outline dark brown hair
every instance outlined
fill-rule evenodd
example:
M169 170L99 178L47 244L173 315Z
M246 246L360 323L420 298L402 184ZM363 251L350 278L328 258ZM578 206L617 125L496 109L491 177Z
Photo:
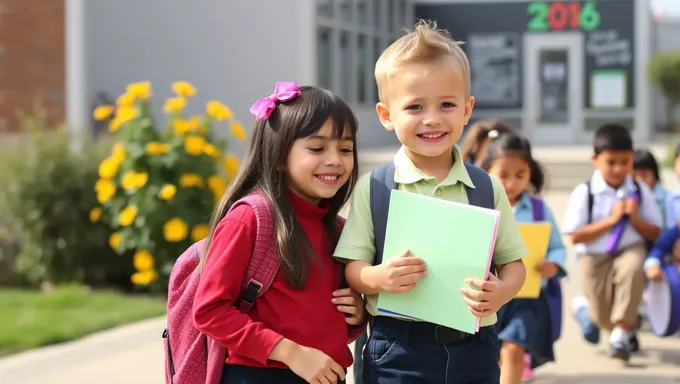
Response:
M474 163L479 162L483 160L484 155L481 151L490 138L489 137L489 132L496 130L498 134L507 133L511 133L515 130L509 125L503 121L498 119L487 119L478 121L471 125L461 144L461 154L463 161Z
M545 182L545 176L541 166L533 157L530 142L525 138L519 135L512 133L502 133L497 137L490 141L483 160L481 166L484 170L488 171L497 159L508 156L517 156L528 164L531 172L530 183L533 187L533 194L540 194Z
M207 238L200 266L202 271L215 229L234 203L255 190L262 194L269 202L273 220L276 245L287 281L295 288L304 287L311 261L318 261L304 232L294 215L289 199L288 179L284 169L290 151L295 141L316 134L329 118L333 123L333 139L340 139L349 133L353 139L355 147L353 154L355 165L347 182L338 191L335 196L323 201L328 204L329 210L323 219L327 232L335 245L339 237L336 222L337 213L348 200L358 178L356 142L357 120L351 109L342 99L328 91L310 86L302 86L300 96L288 102L278 103L268 119L257 119L239 172L215 209L211 218L210 231Z

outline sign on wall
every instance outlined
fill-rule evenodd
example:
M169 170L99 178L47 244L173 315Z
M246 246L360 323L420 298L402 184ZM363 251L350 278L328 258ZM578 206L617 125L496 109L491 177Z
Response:
M473 94L476 98L476 106L481 108L510 109L522 108L523 60L523 36L533 34L583 33L584 39L584 70L583 83L585 108L632 108L634 104L633 93L636 68L634 64L635 47L634 42L635 33L634 0L617 0L597 1L589 0L493 2L471 2L466 4L421 4L415 6L415 17L436 20L439 27L448 30L454 38L465 41L463 47L470 59ZM624 93L605 100L603 86L607 84ZM498 46L497 51L492 51L492 45Z

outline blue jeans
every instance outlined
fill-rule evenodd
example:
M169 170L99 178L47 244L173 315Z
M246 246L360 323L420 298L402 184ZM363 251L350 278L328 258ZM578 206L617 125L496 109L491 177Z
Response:
M479 333L457 341L444 341L439 335L442 328L430 323L404 321L382 316L373 318L370 335L364 353L364 364L363 381L367 384L498 384L500 379L500 369L498 364L500 357L500 342L493 326L481 328ZM445 329L450 333L456 331Z

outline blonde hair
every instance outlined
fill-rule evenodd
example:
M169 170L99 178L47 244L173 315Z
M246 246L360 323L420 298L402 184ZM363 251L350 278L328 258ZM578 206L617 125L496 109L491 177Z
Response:
M376 62L374 75L377 83L379 99L384 102L390 78L394 71L404 65L419 62L435 62L447 58L452 58L461 72L466 88L466 97L470 97L470 71L468 59L461 46L464 42L453 40L448 32L437 28L436 22L421 20L416 24L414 29L403 36L386 48Z

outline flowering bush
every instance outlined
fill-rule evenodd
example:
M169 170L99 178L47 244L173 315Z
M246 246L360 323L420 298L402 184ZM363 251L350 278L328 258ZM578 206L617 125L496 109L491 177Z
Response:
M206 237L209 229L208 222L214 202L222 196L229 180L237 173L239 158L225 154L228 138L217 138L213 129L217 122L227 121L230 125L232 137L243 141L246 135L242 124L234 119L231 109L218 101L209 101L203 115L187 116L183 111L196 90L189 82L177 82L172 85L174 96L166 100L163 109L167 117L167 126L163 131L157 128L151 112L150 98L152 91L150 82L141 82L128 85L125 93L118 98L115 106L100 106L94 112L95 120L109 120L109 130L120 139L113 146L111 154L99 164L99 178L94 187L100 206L93 208L90 214L93 222L103 220L114 230L108 242L118 254L133 251L133 263L136 271L130 278L135 285L149 285L157 291L166 289L169 273L176 258L193 243Z

